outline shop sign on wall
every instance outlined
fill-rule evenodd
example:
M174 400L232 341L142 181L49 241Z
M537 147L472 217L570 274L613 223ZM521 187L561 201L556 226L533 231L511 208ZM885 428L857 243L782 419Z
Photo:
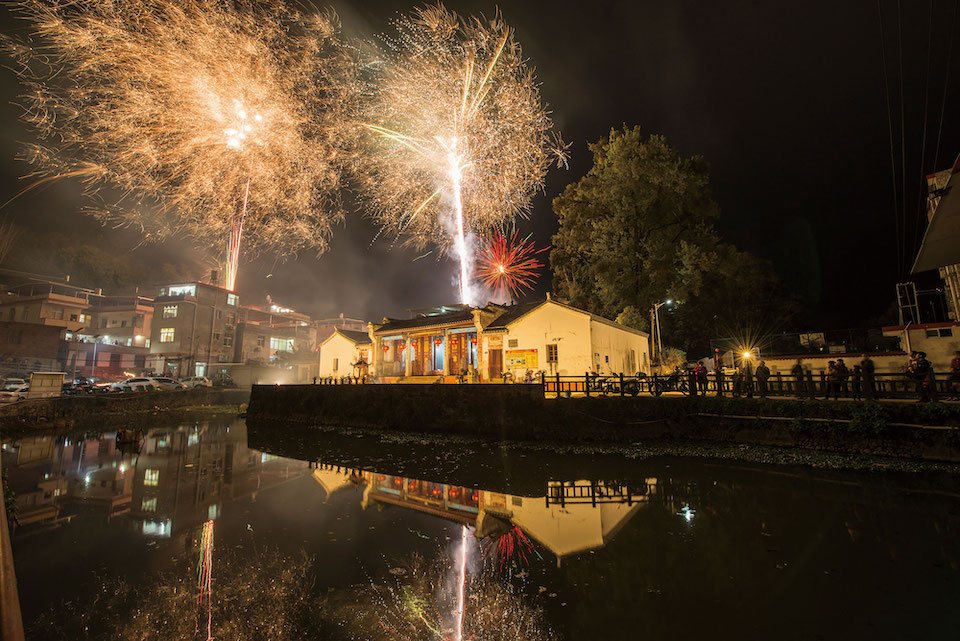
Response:
M506 350L506 359L507 369L530 369L534 370L538 369L538 349L519 349L515 350Z

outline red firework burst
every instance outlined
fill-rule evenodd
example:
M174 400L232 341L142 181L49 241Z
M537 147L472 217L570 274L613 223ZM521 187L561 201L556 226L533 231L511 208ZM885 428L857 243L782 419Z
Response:
M525 290L531 290L539 275L538 271L545 266L537 256L546 251L548 247L537 248L529 235L521 239L515 229L508 238L501 230L496 230L483 246L477 260L477 274L482 283L491 288L497 296L504 297L509 293L512 297L516 297Z
M519 527L515 526L513 528L499 537L497 541L497 552L499 559L499 567L501 571L509 565L514 564L525 566L529 565L529 558L534 549L533 543L530 540Z

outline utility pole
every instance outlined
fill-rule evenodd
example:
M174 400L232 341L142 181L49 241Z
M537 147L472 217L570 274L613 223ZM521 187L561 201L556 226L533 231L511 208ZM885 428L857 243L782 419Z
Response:
M672 298L665 301L656 303L651 307L651 325L656 334L657 358L658 367L662 369L662 339L659 320L659 309L666 305L668 306L673 304Z

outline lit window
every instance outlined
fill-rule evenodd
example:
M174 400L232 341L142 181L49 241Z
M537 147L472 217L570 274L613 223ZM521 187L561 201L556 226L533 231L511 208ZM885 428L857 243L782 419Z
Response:
M160 343L173 343L175 339L175 328L161 328L160 333Z
M171 296L185 295L188 296L196 296L196 285L178 285L176 286L172 286L168 288L168 295Z
M147 512L156 512L157 506L157 497L146 497L142 499L141 507L142 511Z
M179 305L164 305L162 312L162 318L174 318L178 317Z
M271 350L292 352L294 340L293 339L285 338L271 337L270 342Z
M158 486L159 482L159 470L155 469L146 469L144 477L144 486Z
M238 298L237 295L233 294L227 294L227 304L232 306L236 306L238 302Z

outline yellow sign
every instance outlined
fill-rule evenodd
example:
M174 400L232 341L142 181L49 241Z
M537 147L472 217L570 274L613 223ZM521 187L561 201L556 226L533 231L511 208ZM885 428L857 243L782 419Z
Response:
M538 369L538 349L526 349L522 350L506 350L506 359L507 369L530 369L534 370Z

